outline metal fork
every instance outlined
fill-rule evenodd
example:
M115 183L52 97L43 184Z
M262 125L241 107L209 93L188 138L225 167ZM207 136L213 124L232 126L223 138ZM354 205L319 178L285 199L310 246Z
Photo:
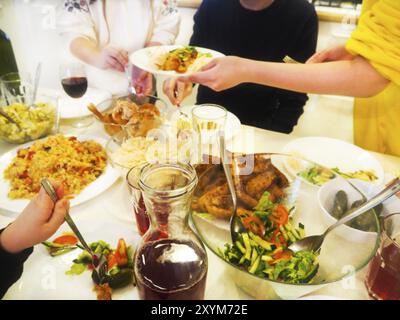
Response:
M65 219L67 223L77 237L84 248L92 257L92 263L94 267L93 272L97 273L98 278L101 283L105 276L107 271L107 262L104 256L96 253L92 250L85 240L74 222L71 217L68 211L65 216ZM57 195L56 191L51 183L48 179L44 178L41 182L41 185L54 203L55 204L59 199L58 195Z

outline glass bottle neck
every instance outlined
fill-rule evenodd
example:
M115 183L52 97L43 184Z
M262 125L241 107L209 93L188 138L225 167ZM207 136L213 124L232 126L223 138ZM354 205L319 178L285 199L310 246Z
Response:
M150 232L158 231L160 234L159 238L178 238L185 237L185 234L191 233L187 223L189 210L194 189L197 183L197 178L196 173L193 167L187 164L151 164L144 167L141 171L139 185L142 191L145 204L150 220Z

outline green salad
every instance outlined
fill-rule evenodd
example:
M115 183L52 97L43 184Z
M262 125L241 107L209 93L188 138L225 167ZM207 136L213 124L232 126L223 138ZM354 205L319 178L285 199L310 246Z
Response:
M127 247L125 241L120 238L116 249L111 248L109 244L102 240L88 244L93 252L105 258L107 267L103 278L99 280L98 273L93 272L94 267L91 254L85 250L78 242L78 240L74 235L66 234L57 238L51 242L46 241L42 243L47 249L49 253L53 258L69 252L78 248L83 250L76 259L73 260L73 263L69 270L65 271L66 275L74 276L79 275L87 271L92 271L92 278L96 285L106 285L112 289L117 289L134 283L133 261L134 251L132 246Z
M300 223L295 227L289 210L281 203L274 203L270 200L270 196L269 192L265 192L254 210L238 210L238 214L247 231L240 234L238 240L233 244L226 244L224 249L220 251L220 255L229 262L250 273L263 278L295 284L311 282L318 270L317 253L309 251L302 251L294 253L288 249L291 244L305 237L304 226Z
M343 172L337 167L330 169L325 168L321 166L313 166L309 168L298 173L298 175L307 181L315 185L321 186L338 175L339 175L346 179L357 179L365 181L370 182L377 180L378 178L375 173L371 170L360 170L352 172Z

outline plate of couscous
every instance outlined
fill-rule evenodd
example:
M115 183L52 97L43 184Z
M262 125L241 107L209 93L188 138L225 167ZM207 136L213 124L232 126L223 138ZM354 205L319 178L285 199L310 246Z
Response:
M0 208L15 213L20 213L40 189L40 183L43 178L59 181L64 185L65 193L71 200L71 206L75 206L94 198L107 189L118 179L119 173L110 166L104 147L107 141L98 137L86 136L66 136L60 134L23 145L5 154L0 157Z

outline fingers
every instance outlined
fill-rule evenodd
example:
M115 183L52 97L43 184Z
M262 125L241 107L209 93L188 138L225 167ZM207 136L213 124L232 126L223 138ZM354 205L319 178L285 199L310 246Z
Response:
M121 65L125 68L127 65L129 60L128 57L128 52L122 49L112 48L114 47L109 47L110 55Z
M169 79L163 82L163 91L173 105L177 105L178 103L175 95L175 91L176 83L177 83L176 79Z
M39 212L44 220L46 220L50 217L54 207L54 203L43 187L42 186L38 194L32 201L32 202Z
M54 232L61 226L65 219L65 216L69 209L69 202L67 199L63 199L59 201L58 201L55 206L53 212L49 221L48 222L48 227L50 228L51 232Z
M186 77L185 78L183 82L188 82L197 83L208 86L212 83L214 79L213 76L213 69L211 69L207 71L203 71L196 73L195 73ZM181 79L177 79L180 81L181 81Z
M111 56L107 56L106 60L106 64L111 68L118 71L123 72L124 72L125 68L120 62L113 57Z
M217 58L215 59L214 59L206 65L201 68L200 71L206 71L211 69L215 67L218 63L220 59L221 58Z
M192 90L192 85L191 83L187 83L181 82L178 81L176 85L176 97L177 103L178 105L182 103L182 102L187 96L191 94Z
M57 194L58 199L62 199L64 196L64 188L63 184L58 181L54 180L50 180L50 182L55 190Z
M322 51L313 55L311 58L306 61L306 64L321 63L326 61L328 57L329 53L329 52L325 50L323 51Z
M143 91L145 95L150 95L152 93L153 85L153 79L152 74L148 73L144 81L144 86Z

